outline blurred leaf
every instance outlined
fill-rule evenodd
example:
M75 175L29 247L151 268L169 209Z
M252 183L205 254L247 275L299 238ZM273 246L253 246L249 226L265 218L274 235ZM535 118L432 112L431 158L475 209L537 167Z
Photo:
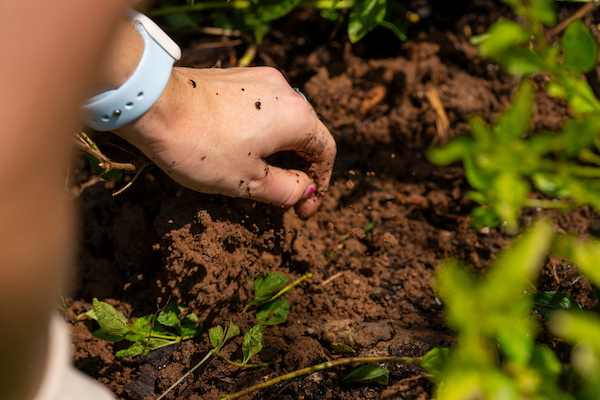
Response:
M565 77L562 79L555 79L547 83L546 90L550 95L556 97L566 100L571 108L578 114L582 114L598 112L600 111L600 103L588 83L580 79L572 77Z
M564 49L564 57L562 65L576 74L580 74L591 71L596 66L598 57L598 45L595 37L591 31L582 20L576 19L567 27L562 39L561 44Z
M365 34L369 32L383 21L385 17L387 9L386 4L386 0L357 0L350 12L349 18L348 33L349 39L351 43L357 43Z
M433 348L424 355L419 365L426 370L425 371L434 376L434 379L440 377L448 361L450 353L450 349L446 348Z
M380 385L384 386L388 385L390 371L386 368L374 365L367 364L359 367L344 377L340 382L341 384L358 383L376 383Z
M546 375L556 378L560 375L562 368L561 362L556 355L551 349L544 345L536 345L533 352L531 360L531 365L535 368L541 371Z
M470 217L470 222L474 229L480 230L487 227L495 227L501 224L502 222L497 213L495 209L491 207L477 207L472 210Z
M531 325L520 321L515 321L517 322L508 329L499 329L498 334L498 339L502 353L511 361L524 366L529 363L534 347L533 335L531 335Z
M281 324L287 321L287 318L289 310L289 305L286 299L282 297L278 297L278 298L262 306L257 310L256 317L259 323L265 325L272 325Z
M539 292L532 295L533 304L535 309L545 318L549 317L551 313L557 310L566 310L573 309L582 310L582 308L573 297L565 293L545 291L547 292Z
M578 269L596 286L600 286L600 243L595 240L582 240L572 236L563 236L556 239L552 250L557 253L562 257L572 261L576 264Z
M128 333L130 329L127 323L127 318L113 307L107 303L100 301L95 297L93 300L93 308L101 328L108 336L115 336L124 335Z
M565 147L564 151L568 157L575 157L581 150L593 147L594 141L600 131L600 114L594 114L581 118L572 118L565 121L563 130L563 134L561 142Z
M555 25L556 21L556 14L554 10L554 0L530 0L530 12L529 16L533 19L542 23L547 26Z
M498 61L501 67L509 73L515 75L530 75L541 71L545 69L545 65L542 59L538 54L527 48L511 48L506 50Z
M472 139L466 136L462 136L452 140L442 147L437 147L428 149L426 155L430 162L436 165L445 166L461 160L464 157L470 152L470 147L473 141Z
M261 325L256 325L247 332L245 336L242 344L243 360L242 364L246 364L250 359L254 355L258 353L262 350L263 345L262 343L265 326Z
M529 130L530 125L533 112L533 97L534 91L533 84L528 80L523 80L517 92L512 101L510 108L501 114L497 121L494 131L500 140L506 144L513 140L523 137Z
M258 26L270 21L278 19L285 16L295 8L299 4L299 0L262 0L248 10L245 17L245 22L250 26Z
M483 58L492 58L496 59L502 56L505 51L513 47L528 43L530 39L530 35L522 26L515 22L510 20L503 20L493 24L488 30L487 34L481 35L480 39L475 39L475 44L480 41L479 48L479 55Z
M174 29L194 28L198 28L198 23L194 19L189 13L178 13L176 14L167 14L164 16L167 22L168 26Z
M116 356L119 357L131 357L142 354L145 348L145 343L139 342L135 342L129 347L125 349L117 351Z
M507 232L510 234L516 233L518 226L518 215L521 208L525 206L529 194L531 190L529 183L516 173L509 171L504 171L498 175L494 181L493 188L497 198L493 199L494 208L500 219L506 223Z

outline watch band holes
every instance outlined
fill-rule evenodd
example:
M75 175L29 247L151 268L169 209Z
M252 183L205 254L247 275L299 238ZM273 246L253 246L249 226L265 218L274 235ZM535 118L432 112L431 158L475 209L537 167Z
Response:
M134 103L132 102L128 102L127 104L126 102L125 109L129 110L129 109L133 108Z
M93 119L90 121L94 124L97 124L98 122L98 120L97 119Z
M108 115L105 115L101 117L102 121L107 122L111 119L110 118Z
M142 99L144 95L144 92L139 92L137 96L139 98L137 99Z

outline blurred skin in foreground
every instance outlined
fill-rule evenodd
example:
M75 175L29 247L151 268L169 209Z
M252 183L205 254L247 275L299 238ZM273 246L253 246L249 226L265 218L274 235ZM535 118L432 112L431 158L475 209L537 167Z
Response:
M72 213L66 199L64 183L69 155L69 136L78 126L78 108L88 96L122 85L135 69L143 51L143 43L137 32L123 17L130 1L112 0L85 2L74 0L0 2L0 116L0 282L0 399L21 400L31 398L39 382L45 357L48 326L61 287L71 266L74 247ZM165 91L155 105L139 119L115 132L139 148L173 179L187 187L201 192L248 198L282 207L294 207L300 216L306 218L315 213L327 189L336 153L335 141L309 105L292 89L278 71L268 68L226 69L199 69L175 68ZM283 149L294 151L311 163L310 172L283 170L265 163L264 158Z

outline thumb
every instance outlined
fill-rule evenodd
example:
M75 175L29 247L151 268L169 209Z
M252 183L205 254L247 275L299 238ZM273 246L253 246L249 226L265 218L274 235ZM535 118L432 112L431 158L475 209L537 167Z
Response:
M291 207L295 205L300 201L310 197L315 191L316 186L314 182L306 173L296 170L289 170L267 165L265 169L265 176L248 183L248 197L254 200L282 207Z

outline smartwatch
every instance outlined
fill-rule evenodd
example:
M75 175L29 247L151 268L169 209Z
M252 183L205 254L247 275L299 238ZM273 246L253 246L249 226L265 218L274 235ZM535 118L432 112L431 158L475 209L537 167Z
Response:
M133 10L129 10L129 18L144 40L144 50L139 64L127 81L118 88L106 91L89 99L81 108L83 122L91 128L101 132L117 129L137 119L150 109L160 97L166 86L170 77L174 62L181 58L181 49L159 26L146 16Z

